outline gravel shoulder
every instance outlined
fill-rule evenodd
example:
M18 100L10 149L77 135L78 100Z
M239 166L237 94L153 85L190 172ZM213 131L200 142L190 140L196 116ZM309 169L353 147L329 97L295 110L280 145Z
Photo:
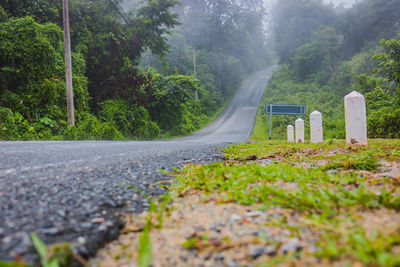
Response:
M299 144L292 145L279 142L270 142L235 145L225 150L225 162L204 165L191 164L172 174L179 179L170 187L170 203L165 209L161 200L153 211L143 213L138 217L126 216L127 224L120 238L102 249L91 262L91 266L136 266L141 255L140 248L145 230L149 228L152 251L152 266L365 266L399 266L400 259L400 142L396 140L373 140L368 147L346 146L342 140L321 145Z

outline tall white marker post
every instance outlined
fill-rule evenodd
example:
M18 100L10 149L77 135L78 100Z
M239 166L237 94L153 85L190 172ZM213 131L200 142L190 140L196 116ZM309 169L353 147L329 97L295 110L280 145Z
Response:
M304 120L300 118L295 121L295 127L296 139L296 143L304 143Z
M292 125L288 125L290 126L287 126L287 138L289 143L294 143L294 127Z
M346 140L347 144L367 145L367 131L366 112L366 108L365 99L363 95L356 91L354 91L349 94L345 96L344 101L345 112L346 134Z
M310 135L311 143L319 143L323 142L323 132L322 115L319 111L315 111L310 114Z

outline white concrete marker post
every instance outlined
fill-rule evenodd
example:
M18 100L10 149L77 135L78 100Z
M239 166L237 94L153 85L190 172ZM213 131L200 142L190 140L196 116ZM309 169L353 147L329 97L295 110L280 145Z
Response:
M363 95L356 91L354 91L349 94L345 96L344 100L345 112L346 134L346 140L347 144L367 145L367 133L366 110L365 99Z
M294 127L292 125L288 125L290 126L287 126L287 139L289 143L294 143Z
M296 143L304 143L304 120L300 118L296 120L295 125L296 139Z
M315 111L310 114L310 135L311 143L319 143L323 142L323 130L322 119L322 115L319 111Z

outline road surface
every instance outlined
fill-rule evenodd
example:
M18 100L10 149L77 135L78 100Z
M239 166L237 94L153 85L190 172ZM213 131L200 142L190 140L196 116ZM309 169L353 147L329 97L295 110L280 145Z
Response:
M106 242L116 238L123 224L120 218L121 212L140 212L149 206L147 200L135 191L121 186L128 184L141 188L147 195L163 194L163 189L157 186L149 188L153 183L167 178L159 170L180 166L190 162L198 162L205 163L215 161L220 156L215 150L215 146L222 146L230 143L245 141L252 132L260 99L267 82L272 74L274 66L254 75L242 87L223 113L207 127L193 135L170 141L124 142L91 141L37 142L0 142L0 260L10 261L21 255L29 263L37 262L38 258L31 244L29 234L33 231L47 244L67 241L77 245L76 251L86 258L92 255Z

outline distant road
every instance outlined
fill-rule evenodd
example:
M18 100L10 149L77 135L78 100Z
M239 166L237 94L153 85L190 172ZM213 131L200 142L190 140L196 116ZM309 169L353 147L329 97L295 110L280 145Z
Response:
M259 72L247 80L236 95L220 116L217 117L215 121L205 128L192 135L175 140L182 141L208 143L215 143L217 144L227 142L232 143L245 141L251 134L254 126L257 113L257 109L267 83L272 75L273 71L276 67L271 67L260 72Z
M23 256L29 263L37 262L37 257L31 245L29 236L30 232L35 232L47 244L66 241L79 244L77 251L85 257L92 256L101 245L117 237L122 223L119 216L123 212L140 212L149 206L147 200L133 190L121 187L120 184L131 184L143 190L150 196L164 193L162 188L150 185L167 177L157 171L192 162L200 162L205 163L215 161L218 157L214 147L230 143L244 141L251 135L257 112L257 108L265 87L275 68L271 67L256 74L245 83L223 113L207 127L193 135L169 141L125 142L100 141L30 142L0 142L0 259L10 261L17 255Z

